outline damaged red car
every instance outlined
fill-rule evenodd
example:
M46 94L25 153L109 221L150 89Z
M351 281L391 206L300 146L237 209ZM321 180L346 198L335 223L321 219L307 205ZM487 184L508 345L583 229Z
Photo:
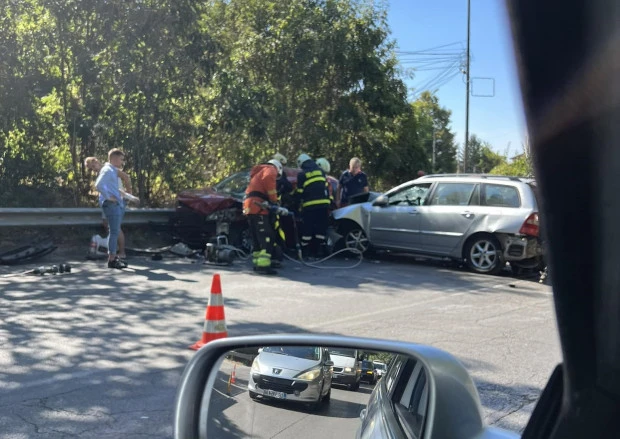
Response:
M250 179L250 168L231 175L210 188L197 189L182 191L177 195L173 227L175 237L194 249L203 249L207 243L214 241L218 236L226 236L229 244L248 252L253 248L247 220L242 211L243 198ZM281 221L286 237L287 248L295 248L297 228L292 217L282 217ZM283 169L292 185L296 189L297 177L301 169L284 167ZM294 204L291 196L283 195L282 200L282 206L292 209ZM332 186L335 194L338 182L334 177L328 176L328 181Z

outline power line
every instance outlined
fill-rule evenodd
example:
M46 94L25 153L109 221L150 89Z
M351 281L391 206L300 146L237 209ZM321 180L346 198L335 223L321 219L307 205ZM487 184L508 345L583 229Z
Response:
M410 68L414 75L418 72L429 72L430 77L425 78L420 85L414 86L415 93L414 98L417 98L423 91L430 90L435 91L450 81L463 72L463 67L465 54L465 50L462 42L454 42L419 50L409 51L396 51L400 63L405 66L413 66Z

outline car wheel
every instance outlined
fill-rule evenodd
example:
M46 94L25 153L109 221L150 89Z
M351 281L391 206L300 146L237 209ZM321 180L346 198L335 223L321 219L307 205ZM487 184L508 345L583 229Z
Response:
M347 229L344 234L343 240L344 248L351 249L356 249L364 253L370 248L370 243L367 237L365 232L360 228L355 226Z
M479 234L471 238L466 244L464 254L468 267L475 272L485 274L497 274L504 266L501 247L499 242L494 236L486 234Z

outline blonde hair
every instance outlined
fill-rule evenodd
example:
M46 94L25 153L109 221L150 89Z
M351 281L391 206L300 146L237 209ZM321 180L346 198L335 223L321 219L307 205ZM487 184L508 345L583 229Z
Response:
M94 157L90 156L92 157L87 157L84 162L85 167L89 169L92 169L92 165L95 163L97 163L100 161L95 157Z
M356 157L352 157L349 163L349 168L351 168L358 165L360 168L362 163L360 159Z

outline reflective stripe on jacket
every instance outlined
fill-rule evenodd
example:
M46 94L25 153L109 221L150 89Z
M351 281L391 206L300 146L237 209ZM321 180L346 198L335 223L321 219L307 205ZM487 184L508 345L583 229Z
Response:
M250 175L250 182L245 192L246 195L243 204L243 211L244 215L257 214L267 215L269 211L263 208L258 204L268 201L272 204L277 203L277 198L276 181L278 177L277 169L272 164L261 164L252 168Z
M301 165L302 172L298 173L297 186L297 194L300 200L300 205L302 209L320 207L322 206L327 207L331 204L328 188L328 182L324 172L318 167L314 161L308 160Z

